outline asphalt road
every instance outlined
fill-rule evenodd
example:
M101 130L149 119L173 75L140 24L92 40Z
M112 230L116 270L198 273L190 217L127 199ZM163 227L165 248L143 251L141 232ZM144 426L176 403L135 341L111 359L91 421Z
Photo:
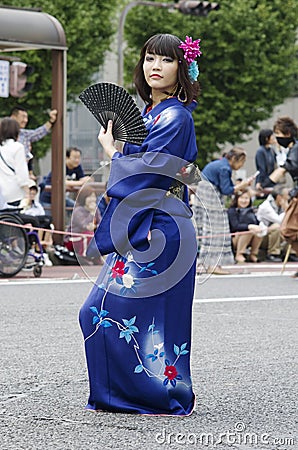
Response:
M36 280L1 282L0 287L1 326L0 331L1 350L0 357L0 448L4 450L87 450L112 448L117 449L187 449L290 450L298 449L297 417L297 328L298 280L285 276L244 276L213 277L207 281L198 279L193 312L192 377L197 400L195 412L188 418L138 416L122 414L85 412L84 407L88 394L88 384L81 333L77 321L78 311L92 285L87 280Z

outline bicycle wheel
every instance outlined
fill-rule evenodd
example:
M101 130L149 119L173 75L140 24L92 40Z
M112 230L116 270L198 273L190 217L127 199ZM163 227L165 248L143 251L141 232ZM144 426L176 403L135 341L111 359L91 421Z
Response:
M10 224L23 224L22 220L17 216L13 214L8 213L6 214L0 214L0 277L11 277L17 274L23 267L27 258L28 248L28 240L26 232L23 228L16 227Z

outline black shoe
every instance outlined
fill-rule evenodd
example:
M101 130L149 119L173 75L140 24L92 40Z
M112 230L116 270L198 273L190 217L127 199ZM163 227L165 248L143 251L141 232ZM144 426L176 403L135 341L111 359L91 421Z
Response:
M269 254L267 255L266 256L266 261L273 262L282 262L282 259L277 255Z
M290 254L288 260L290 262L298 262L298 256L294 255L295 254Z

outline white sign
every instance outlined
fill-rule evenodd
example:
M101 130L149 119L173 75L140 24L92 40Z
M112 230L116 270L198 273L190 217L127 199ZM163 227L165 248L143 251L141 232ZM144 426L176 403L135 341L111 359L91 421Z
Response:
M10 66L9 61L1 60L0 61L0 97L9 97L9 74L10 70L9 67Z

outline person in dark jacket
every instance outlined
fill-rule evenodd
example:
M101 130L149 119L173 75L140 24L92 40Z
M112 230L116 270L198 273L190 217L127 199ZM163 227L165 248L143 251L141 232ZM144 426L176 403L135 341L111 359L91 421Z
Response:
M275 170L276 166L276 156L275 152L274 147L277 143L273 130L269 129L261 129L258 137L260 146L257 151L255 157L255 163L256 167L259 172L256 179L256 189L261 190L265 188L273 188L275 184L269 177L271 173Z
M258 262L258 253L262 240L262 235L267 231L259 222L252 207L252 203L250 193L248 189L236 193L232 203L228 211L229 224L231 233L244 232L243 234L234 235L232 238L233 247L235 252L235 259L237 263L242 263L246 262L245 254L246 254L249 247L251 248L248 256L248 261L253 262Z

